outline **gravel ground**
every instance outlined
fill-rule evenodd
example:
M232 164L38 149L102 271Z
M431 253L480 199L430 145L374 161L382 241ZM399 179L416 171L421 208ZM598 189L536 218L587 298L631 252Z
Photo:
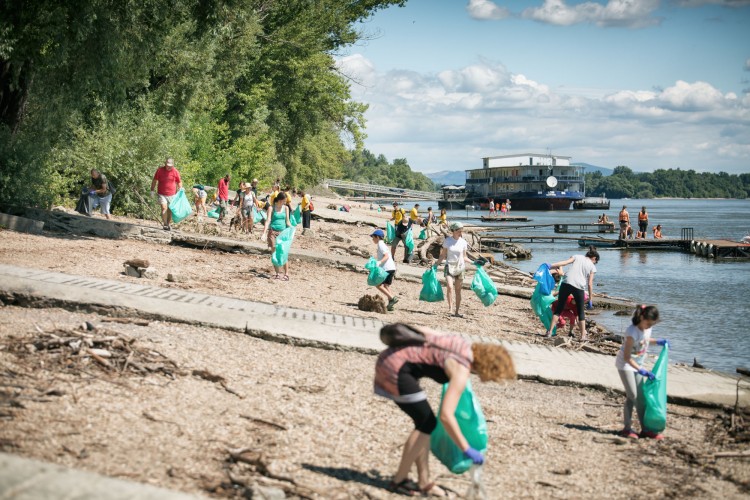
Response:
M8 306L0 308L0 450L114 476L222 498L239 497L256 484L283 488L291 498L391 498L383 486L397 466L401 447L410 427L408 419L392 403L372 395L373 356L277 344L226 331L159 322L144 326L103 322L106 318L56 309L26 309ZM613 435L621 426L621 396L590 390L519 381L505 386L473 381L489 422L490 448L484 474L489 498L556 498L656 496L746 498L750 490L750 469L746 458L713 458L715 452L743 449L725 430L727 415L721 411L671 406L666 441L626 441ZM540 327L526 300L503 296L491 308L484 308L471 292L465 291L464 320L448 317L446 304L418 302L420 285L397 280L394 286L401 299L395 312L384 315L359 311L355 303L364 293L376 293L366 285L366 274L292 260L290 282L267 279L272 273L269 256L249 256L138 242L49 233L30 235L1 231L0 262L127 282L147 283L323 311L424 324L435 328L528 342L540 342ZM102 369L97 363L43 352L31 353L22 346L41 332L74 331L84 320L95 324L101 334L127 336L142 350L159 353L179 367L172 375L159 372L143 374ZM295 247L328 252L331 242L319 236L324 233L347 234L352 244L373 251L367 229L313 221L314 234L295 239ZM123 260L144 257L159 271L159 278L149 282L122 274ZM432 460L440 484L462 494L469 487L466 477L452 475ZM250 448L244 463L231 460L229 450ZM425 385L435 407L440 388L428 380ZM224 384L192 374L196 370L223 377ZM185 283L167 283L167 272L186 276Z
M221 498L240 498L244 485L269 485L285 489L290 497L325 498L392 498L383 486L398 464L401 445L411 427L406 416L393 404L372 394L373 357L363 354L297 347L264 341L233 332L159 322L142 326L104 322L106 318L56 309L35 310L8 306L0 308L0 419L0 450L113 476ZM490 445L484 475L489 498L615 498L655 496L722 498L747 498L750 475L746 459L703 459L716 451L740 449L721 430L719 411L671 406L666 441L627 441L613 435L620 426L621 397L593 390L550 386L524 380L499 386L473 380L489 424ZM96 334L136 339L132 346L170 359L178 367L171 376L156 371L145 375L104 369L92 361L86 364L72 356L64 362L50 352L30 352L22 346L43 331L75 331L85 320L97 327ZM461 494L469 487L466 477L452 475L433 459L431 463L439 483ZM262 452L261 468L231 462L228 450L241 448ZM438 385L426 380L425 386L434 407L439 399ZM224 385L192 374L196 369L224 378Z

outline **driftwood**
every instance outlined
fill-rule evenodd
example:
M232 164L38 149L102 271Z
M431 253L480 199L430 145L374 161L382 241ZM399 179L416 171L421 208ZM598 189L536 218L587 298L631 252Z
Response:
M284 430L285 432L288 428L280 424L259 418L241 414L240 417L245 419L265 425L280 430Z
M101 321L104 322L110 322L124 324L134 324L140 326L147 326L151 323L146 320L126 318L102 318Z
M750 451L743 452L718 452L713 454L713 458L750 458Z
M210 372L206 370L192 370L192 375L200 378L207 381L219 384L225 391L238 397L243 400L245 396L241 394L227 385L226 380L223 376L217 375Z
M343 250L352 255L365 258L369 258L371 256L368 252L361 249L353 245L347 247L340 245L330 245L330 248L335 249L339 249Z

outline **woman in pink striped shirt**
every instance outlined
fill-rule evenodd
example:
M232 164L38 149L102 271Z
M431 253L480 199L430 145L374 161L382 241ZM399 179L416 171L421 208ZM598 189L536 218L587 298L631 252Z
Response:
M516 378L515 369L509 354L502 346L495 344L472 344L460 335L446 335L425 327L396 324L386 325L384 329L409 329L423 335L425 342L390 347L380 354L376 363L374 389L377 394L391 399L413 420L415 427L406 441L399 467L389 486L391 490L404 494L422 493L443 496L447 493L430 481L428 460L429 456L430 435L437 425L437 420L419 383L419 378L428 377L441 384L449 384L441 404L440 419L448 434L467 457L477 464L483 463L484 458L480 452L470 447L459 427L454 414L457 405L471 372L478 374L481 381L494 381ZM417 466L419 491L409 482L408 473L415 462Z

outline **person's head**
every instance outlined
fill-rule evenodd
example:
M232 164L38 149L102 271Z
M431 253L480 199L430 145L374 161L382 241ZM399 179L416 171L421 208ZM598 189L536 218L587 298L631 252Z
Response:
M100 176L100 172L96 169L92 169L90 172L91 177L94 179L98 179Z
M286 201L286 195L283 191L278 193L274 200L275 205L276 204L284 204Z
M252 189L252 187L251 183L244 182L244 188L242 188L246 191L248 191Z
M374 242L377 242L383 239L384 239L385 235L383 231L384 230L378 229L374 231L370 235Z
M463 224L460 222L454 222L450 224L449 229L452 233L454 237L454 238L458 238L461 234L463 229Z
M600 261L600 257L598 252L594 246L590 246L585 256L590 259L596 264Z
M231 177L232 176L228 173L226 173L224 177L224 178L227 182L230 181Z
M394 201L393 204L393 208L396 209L398 208L398 202Z
M420 206L420 204L415 204L414 207L416 209L418 209Z
M441 215L444 214L446 214L447 213L445 208L442 208L441 211Z
M659 224L655 227L657 227L657 229L661 229L662 228L661 224Z
M659 312L656 306L643 304L637 305L632 318L632 324L638 326L645 322L646 323L642 325L646 328L650 328L659 321Z
M432 212L432 207L428 207L428 212Z
M165 167L169 170L171 170L174 166L174 159L170 157L167 157L165 163Z
M304 197L305 196L305 192L304 188L299 188L298 192L300 196Z
M622 210L626 210L627 206L623 205Z
M503 346L497 344L477 343L472 344L473 361L470 368L480 377L481 382L508 380L512 380L516 378L516 373L513 361L509 353Z
M253 178L251 182L251 186L253 187L257 186L258 182L259 182L257 178Z
M646 207L644 206L642 206L642 212L645 213L646 211Z

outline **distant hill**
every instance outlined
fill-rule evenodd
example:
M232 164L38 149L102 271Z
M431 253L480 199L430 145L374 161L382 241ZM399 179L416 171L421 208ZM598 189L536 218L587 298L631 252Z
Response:
M598 171L602 173L602 175L607 176L611 175L613 173L613 169L610 169L589 164L581 162L577 162L572 165L580 166L584 167L584 173L592 173Z
M465 171L461 170L459 171L443 171L424 174L429 178L437 185L455 185L459 186L465 184Z

